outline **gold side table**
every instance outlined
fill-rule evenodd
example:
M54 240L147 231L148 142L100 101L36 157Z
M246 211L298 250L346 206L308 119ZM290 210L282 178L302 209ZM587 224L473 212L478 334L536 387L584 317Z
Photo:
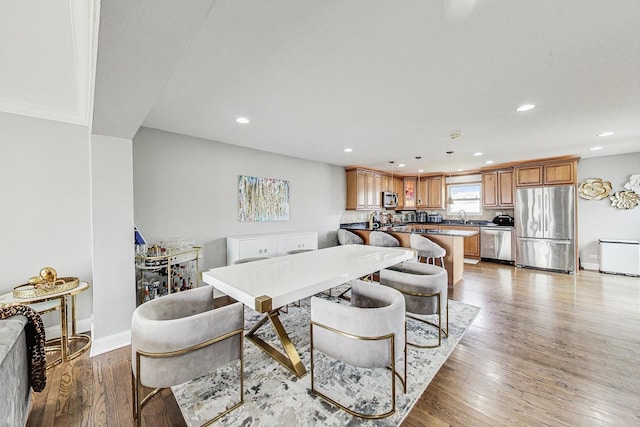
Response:
M14 296L12 292L7 293L0 296L0 306L26 305L30 306L41 315L58 310L60 311L60 338L51 339L46 342L48 352L53 351L60 351L60 357L47 364L47 368L65 362L72 360L79 356L90 348L91 344L91 339L90 335L78 333L76 329L76 295L89 289L90 285L86 282L80 282L76 288L56 293L43 296L26 298L18 298ZM84 344L78 349L73 351L69 343L78 341ZM69 334L69 319L71 319L71 330ZM71 311L69 316L69 307Z

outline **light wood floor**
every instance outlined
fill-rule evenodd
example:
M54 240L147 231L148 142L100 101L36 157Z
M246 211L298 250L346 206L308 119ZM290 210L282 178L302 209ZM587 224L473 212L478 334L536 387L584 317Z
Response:
M451 292L450 298L483 308L477 318L402 425L406 427L423 426L503 426L526 425L582 426L597 425L625 426L640 425L640 279L582 271L575 275L542 272L483 262L476 265L465 265L465 281ZM130 348L126 347L91 359L87 355L48 371L48 384L44 392L36 394L28 426L131 426ZM171 392L166 390L144 407L144 421L146 426L183 426L184 422Z

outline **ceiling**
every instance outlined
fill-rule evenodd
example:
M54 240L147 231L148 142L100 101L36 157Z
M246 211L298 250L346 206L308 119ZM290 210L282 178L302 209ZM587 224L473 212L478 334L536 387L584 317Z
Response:
M640 152L640 17L640 3L636 0L540 0L318 1L306 0L254 1L244 0L112 0L101 3L93 109L93 133L129 138L142 126L338 165L360 165L389 171L389 160L407 165L403 173L470 170L494 164L530 159L568 155L587 157ZM77 123L86 122L93 13L91 1L48 2L0 0L0 110ZM522 114L514 110L525 102L538 107ZM242 115L252 122L242 125L233 120ZM616 131L611 137L597 137L604 131ZM453 140L450 135L457 132L463 137Z

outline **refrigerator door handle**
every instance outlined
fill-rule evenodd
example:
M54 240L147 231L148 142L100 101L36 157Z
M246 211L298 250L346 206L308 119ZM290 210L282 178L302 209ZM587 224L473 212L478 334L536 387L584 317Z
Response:
M521 241L537 241L535 242L542 241L556 244L569 245L572 243L570 240L556 240L550 239L530 238L519 237L517 238Z
M544 196L544 200L545 212L548 212L549 208L550 210L549 201L549 197L547 193L545 192ZM546 217L544 221L544 228L545 236L548 232L548 225L550 218Z

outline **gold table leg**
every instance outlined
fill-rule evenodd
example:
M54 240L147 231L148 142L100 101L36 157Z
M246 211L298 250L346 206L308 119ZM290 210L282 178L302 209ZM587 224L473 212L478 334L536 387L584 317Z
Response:
M279 318L279 313L277 309L267 312L264 317L244 336L251 341L282 365L298 377L301 378L307 374L306 368L302 362L299 354L290 339ZM285 352L284 354L276 348L263 340L255 334L259 328L263 326L268 320L270 322L280 341Z

